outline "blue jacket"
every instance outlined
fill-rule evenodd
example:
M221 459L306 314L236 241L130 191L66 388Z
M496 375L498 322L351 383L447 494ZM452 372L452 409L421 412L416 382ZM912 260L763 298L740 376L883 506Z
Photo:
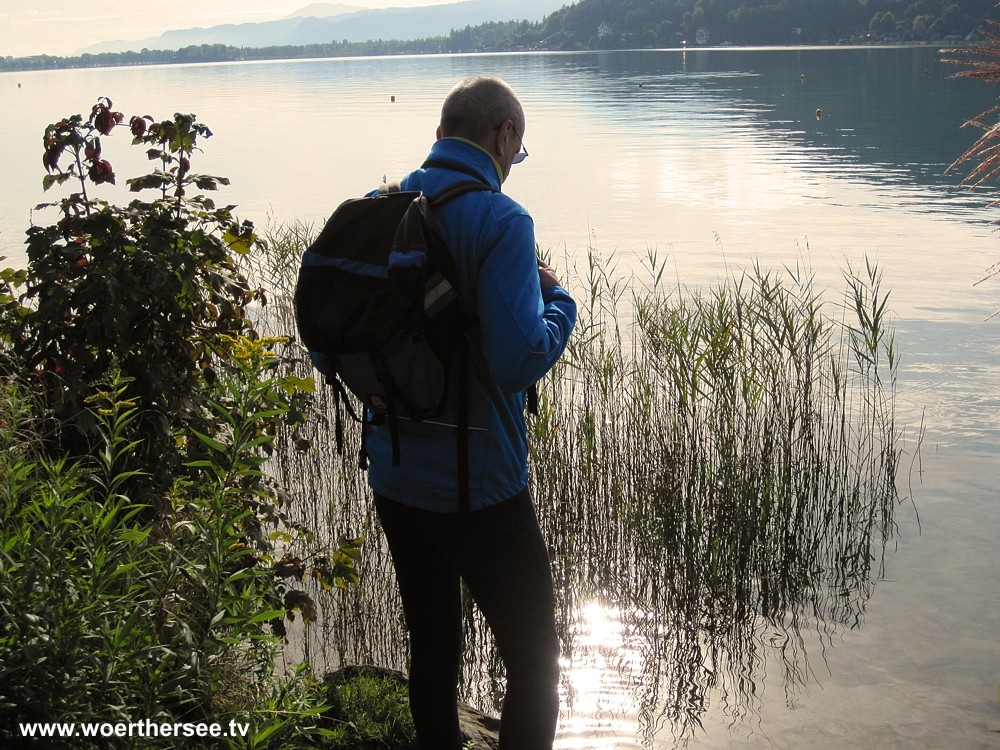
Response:
M548 372L563 352L575 323L576 304L564 288L554 287L541 292L532 219L518 203L501 193L500 171L492 156L473 142L448 137L435 142L427 161L450 162L482 176L496 191L476 191L458 196L435 210L434 218L437 228L454 257L459 278L459 290L467 313L478 317L478 325L470 331L469 424L470 507L473 511L509 499L524 489L528 482L528 450L525 410L526 390ZM439 419L417 422L399 420L400 463L393 467L389 425L371 426L366 444L369 460L369 484L377 494L414 507L438 512L455 512L458 508L459 483L457 469L455 396ZM401 180L401 188L433 196L453 183L470 179L466 172L434 166L416 170Z

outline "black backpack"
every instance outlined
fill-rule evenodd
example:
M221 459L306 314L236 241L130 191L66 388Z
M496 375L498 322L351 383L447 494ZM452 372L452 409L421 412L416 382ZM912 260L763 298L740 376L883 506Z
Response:
M464 180L429 198L421 192L402 192L397 184L382 187L378 195L344 201L334 212L315 241L304 251L294 297L295 316L301 340L310 351L321 354L325 362L323 373L335 390L338 447L343 448L340 404L357 420L346 391L353 393L370 413L374 422L389 422L394 464L399 463L398 419L422 420L438 416L445 406L453 370L457 376L460 480L467 494L466 404L467 330L474 322L463 313L453 258L431 224L432 210L469 191L494 189L481 180ZM361 466L367 465L362 444Z

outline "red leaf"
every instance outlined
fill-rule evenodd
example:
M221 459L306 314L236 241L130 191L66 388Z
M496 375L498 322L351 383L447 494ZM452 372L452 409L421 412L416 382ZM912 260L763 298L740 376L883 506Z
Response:
M100 139L96 138L87 142L84 153L87 160L99 160L101 156L102 151Z
M110 109L110 100L108 100L108 107L100 103L94 105L92 112L93 125L98 131L104 135L109 135L115 126L124 120L124 115L120 112L115 112Z
M112 166L107 160L97 160L92 165L88 173L91 180L96 184L102 184L106 182L114 184L114 175Z

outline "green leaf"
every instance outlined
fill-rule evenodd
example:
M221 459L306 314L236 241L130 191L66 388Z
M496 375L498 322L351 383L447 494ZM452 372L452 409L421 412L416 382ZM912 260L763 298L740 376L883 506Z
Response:
M275 609L261 612L255 615L245 622L248 625L252 625L264 622L281 619L286 615L284 610Z
M161 189L171 185L172 181L163 173L157 172L157 173L146 175L140 177L128 179L126 182L131 192L139 192L145 189Z
M341 535L338 540L339 551L352 560L356 560L360 559L361 551L365 541L365 536L361 536L353 538L345 535Z
M230 231L225 231L224 240L231 250L239 255L244 256L250 253L251 245L255 238L252 234L248 237L237 235Z
M284 729L292 720L290 717L289 719L275 720L262 730L255 733L253 738L255 745L264 746L260 744L277 732Z
M277 383L279 387L289 395L293 395L297 392L311 393L315 393L316 389L316 382L314 377L308 377L287 376L278 379Z
M194 183L199 189L213 191L217 190L220 185L228 186L231 181L227 178L210 176L208 175L198 175L193 177Z
M327 705L322 705L307 709L297 712L298 717L308 717L320 715L330 710L331 706Z
M249 422L272 419L272 418L279 417L287 413L287 409L277 408L279 409L272 409L253 413L247 416Z
M226 454L229 450L228 446L218 440L196 430L192 428L192 433L207 446L213 450L220 453Z
M121 541L136 545L144 543L151 533L151 529L131 529L120 533L120 537Z

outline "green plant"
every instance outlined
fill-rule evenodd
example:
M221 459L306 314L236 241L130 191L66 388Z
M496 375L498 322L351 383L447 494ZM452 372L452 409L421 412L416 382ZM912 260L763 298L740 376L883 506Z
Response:
M146 576L159 565L161 551L138 519L145 507L116 492L124 477L115 474L115 463L130 448L115 437L135 414L119 391L94 408L107 438L107 450L92 463L45 457L37 436L28 439L15 456L4 455L1 468L0 513L6 534L0 552L0 661L3 671L0 690L0 736L19 737L16 722L63 720L119 720L128 716L160 716L167 706L185 703L182 682L164 681L158 673L175 660L174 645L152 637L146 617L152 602ZM4 439L31 432L37 423L29 408L4 413ZM7 381L8 406L24 401L23 388Z
M250 317L251 305L267 306L266 295L249 284L239 265L259 241L250 222L237 222L230 207L220 208L196 190L214 191L228 179L192 172L191 160L211 131L191 114L157 122L150 115L128 119L133 145L143 147L156 166L149 174L126 180L132 192L152 190L160 195L151 201L133 200L125 209L88 195L88 188L117 181L101 142L125 124L125 116L104 96L92 108L88 120L77 114L46 127L44 142L45 188L77 182L80 190L45 208L57 208L63 217L54 225L29 228L27 269L4 273L0 299L11 358L22 379L38 390L44 409L52 416L53 454L80 458L99 453L105 441L100 424L87 404L112 370L126 382L134 409L116 437L129 442L117 474L122 492L165 513L192 487L205 492L204 471L230 461L207 494L221 497L227 513L234 507L251 510L251 518L240 522L252 548L265 556L278 582L310 573L326 587L343 587L358 580L354 565L361 540L342 534L333 550L311 552L306 563L299 557L269 558L277 543L288 543L287 532L265 532L264 526L288 524L280 508L288 497L263 468L280 436L301 450L309 445L298 433L307 416L314 385L311 377L292 375L288 341L280 337L260 339ZM313 609L309 596L288 588L284 598L289 612L298 608L311 620ZM13 296L13 286L25 285L21 308ZM301 526L294 531L312 539Z
M0 346L4 371L0 423L0 516L5 532L0 559L0 738L18 738L17 723L26 721L243 720L258 726L253 747L278 747L281 726L299 738L310 717L322 712L303 681L277 679L274 666L289 617L315 618L315 603L298 583L309 576L326 588L346 588L359 581L357 562L363 538L343 536L330 545L287 517L290 495L267 466L279 443L293 450L309 447L299 433L311 409L313 380L293 373L294 356L286 338L261 338L251 320L251 306L267 302L244 278L239 263L257 241L252 228L191 189L213 189L226 180L191 173L190 158L210 131L187 114L157 123L148 117L130 119L133 140L158 164L151 174L128 182L133 190L158 190L158 198L120 208L87 193L116 181L101 142L125 121L103 98L86 119L72 116L46 129L44 187L79 183L79 191L48 207L62 212L57 224L29 229L27 269L0 273ZM283 714L256 714L264 695L281 704Z
M313 391L313 380L280 371L284 358L270 350L271 346L290 343L284 338L245 338L229 341L230 359L217 361L217 375L204 400L218 427L214 436L192 429L191 436L196 445L188 453L194 457L185 466L197 472L196 477L179 489L182 495L211 500L213 514L236 514L226 527L238 530L238 540L218 540L206 559L210 561L235 544L248 555L243 572L227 579L227 586L242 582L249 586L255 576L265 575L274 584L270 596L271 618L255 613L258 622L268 618L276 632L283 635L282 615L298 610L308 623L316 618L312 599L300 589L286 586L284 582L291 579L302 581L308 573L325 588L346 588L360 579L355 566L364 538L339 537L337 547L315 549L314 536L306 527L292 522L283 508L286 494L265 469L274 449L281 426L298 427L306 418L304 398ZM277 558L275 544L291 544L300 536L313 548L305 560L286 553ZM253 601L244 590L234 601ZM214 571L212 576L219 578L222 572Z
M416 743L405 681L390 673L357 668L337 673L328 677L325 683L326 699L329 709L324 716L323 726L326 730L321 747L325 750L416 750Z
M880 573L882 555L893 534L903 433L895 418L895 373L899 362L888 295L875 263L844 272L844 298L833 300L815 290L810 272L796 267L777 272L758 267L728 274L715 285L692 289L664 285L665 263L651 251L647 276L628 279L592 249L582 272L570 273L580 305L579 323L566 355L540 386L538 415L529 421L533 495L549 545L568 654L574 654L587 603L598 599L620 616L629 663L615 666L637 670L627 705L649 718L651 734L666 722L687 737L716 699L735 721L755 711L761 669L778 663L791 701L810 673L801 631L815 627L822 635L859 624ZM326 616L303 640L333 662L390 664L405 657L405 634L392 590L378 583L391 577L391 560L376 544L365 551L366 584L323 609ZM290 512L332 530L368 514L352 455L336 457L324 462L279 456L283 474L307 499ZM504 680L483 619L471 612L466 622L469 645L464 698L487 710L498 708ZM288 331L290 287L278 283L267 324ZM308 440L318 445L333 443L333 418L312 420ZM276 280L288 265L274 262ZM335 637L349 631L350 643Z
M1 439L11 448L0 457L0 519L6 532L0 556L0 738L19 738L18 723L38 721L218 721L231 717L257 726L253 746L282 747L264 742L283 726L298 736L308 727L306 720L324 710L321 702L310 703L275 682L274 663L283 641L284 617L294 608L311 618L313 606L309 597L285 585L273 543L303 531L285 523L263 466L261 447L273 440L265 425L281 411L291 385L281 377L261 378L257 369L272 358L238 360L222 369L227 393L239 401L226 404L229 429L221 440L198 433L207 457L190 462L193 476L179 480L169 494L170 507L151 523L144 520L145 505L135 503L121 492L136 472L131 468L139 443L126 437L139 409L128 396L128 383L112 375L105 388L89 399L101 448L91 456L74 461L48 458L32 428L38 423L20 385L11 381L4 392ZM358 579L353 564L361 540L316 557L339 558L337 569L321 559L311 564L315 577L339 577L341 586ZM269 689L284 691L282 715L258 710L258 695Z
M178 115L158 123L138 116L130 119L134 145L148 147L148 157L159 165L148 175L127 181L133 192L154 188L161 194L152 201L135 200L123 208L90 196L87 187L115 183L115 171L104 156L104 142L125 120L106 97L95 104L87 121L77 114L46 127L44 143L45 188L77 182L80 190L40 209L57 209L62 217L54 224L29 228L23 299L26 309L11 336L14 357L45 398L59 425L60 450L78 455L87 454L96 426L83 404L97 381L114 366L133 382L132 393L140 409L132 426L143 445L149 495L155 496L168 487L183 461L172 432L186 423L210 431L197 400L199 379L211 380L213 358L225 354L225 338L252 332L248 309L257 296L239 272L236 257L249 251L256 240L252 224L236 220L230 207L218 208L207 196L188 194L191 189L212 190L227 180L191 172L191 158L211 132L192 115Z
M330 710L325 701L325 689L307 665L300 665L294 672L280 681L272 684L255 699L253 715L250 731L246 737L230 738L226 741L232 750L261 750L273 748L302 748L319 746L323 738L332 734L322 726L325 722L324 715Z

